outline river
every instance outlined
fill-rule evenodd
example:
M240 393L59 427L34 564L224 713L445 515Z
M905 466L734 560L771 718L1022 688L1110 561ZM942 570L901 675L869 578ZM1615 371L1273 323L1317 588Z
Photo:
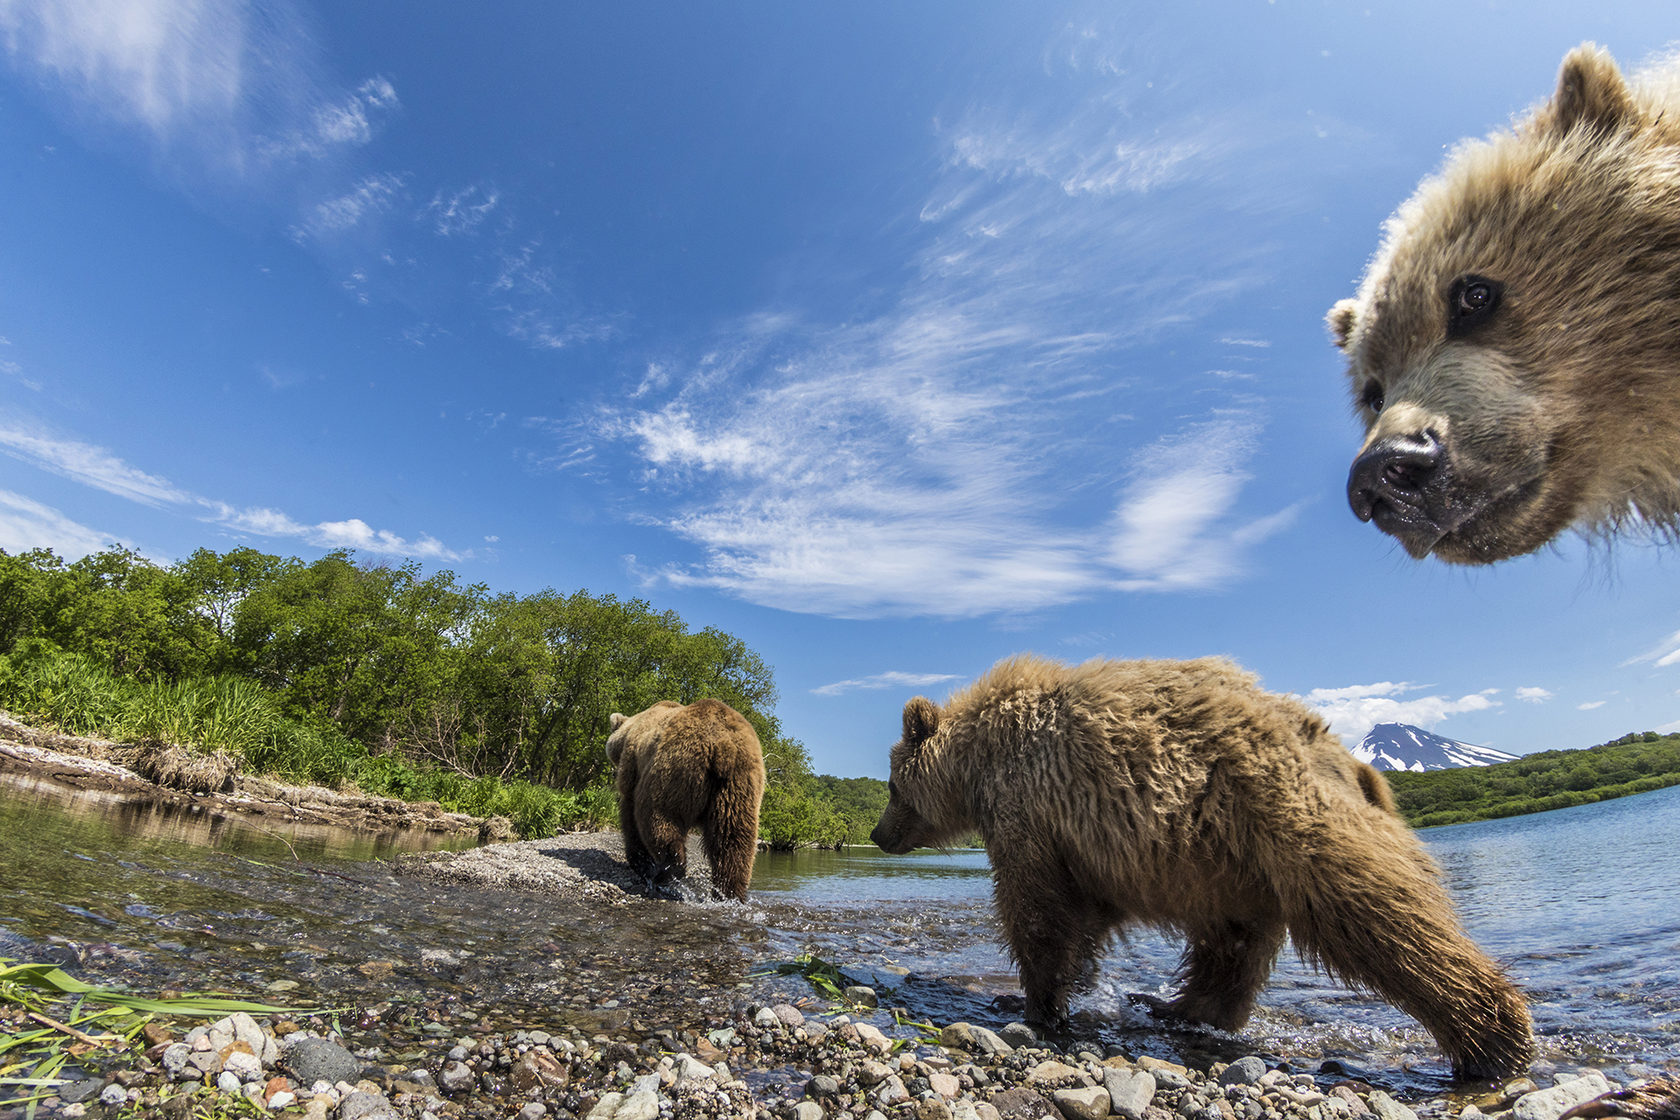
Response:
M516 1025L576 1023L655 1028L705 1020L741 1000L811 996L802 979L773 973L773 965L811 953L875 988L910 1020L998 1025L1020 1016L1014 973L996 939L984 853L965 851L890 857L872 849L761 855L749 904L591 906L426 883L395 873L369 849L227 827L190 834L137 811L0 785L0 946L65 939L76 946L90 978L145 988L221 989L249 996L361 1006L412 1024L451 1018ZM1680 787L1591 806L1424 831L1473 937L1507 968L1532 1001L1542 1067L1598 1066L1629 1077L1680 1064ZM1427 1034L1399 1012L1323 979L1285 952L1252 1022L1238 1035L1163 1029L1130 995L1168 993L1179 949L1167 939L1142 931L1111 949L1095 987L1074 1002L1080 1034L1179 1061L1259 1053L1408 1090L1433 1091L1447 1074Z

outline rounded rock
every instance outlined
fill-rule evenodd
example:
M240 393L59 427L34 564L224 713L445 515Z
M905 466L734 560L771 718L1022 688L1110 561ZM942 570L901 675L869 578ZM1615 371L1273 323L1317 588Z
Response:
M354 1081L360 1078L364 1063L339 1044L323 1038L306 1037L284 1045L281 1051L279 1065L295 1076L296 1083L309 1084L321 1079L335 1083L341 1081Z
M1251 1055L1239 1059L1227 1066L1218 1078L1219 1084L1226 1086L1254 1085L1268 1072L1264 1059Z

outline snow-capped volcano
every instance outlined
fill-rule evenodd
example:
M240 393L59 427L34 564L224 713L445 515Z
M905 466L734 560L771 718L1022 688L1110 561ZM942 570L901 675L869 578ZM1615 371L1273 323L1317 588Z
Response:
M1376 725L1352 751L1354 756L1380 770L1400 770L1421 771L1472 766L1483 766L1512 760L1517 757L1494 749L1455 741L1413 726L1397 723L1381 723Z

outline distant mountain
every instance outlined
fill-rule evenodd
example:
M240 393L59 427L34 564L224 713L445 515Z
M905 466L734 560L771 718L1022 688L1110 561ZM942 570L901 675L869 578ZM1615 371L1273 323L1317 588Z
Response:
M1352 752L1356 757L1380 770L1403 771L1424 771L1473 766L1484 766L1512 760L1517 757L1491 748L1468 744L1440 736L1414 726L1396 723L1376 724Z

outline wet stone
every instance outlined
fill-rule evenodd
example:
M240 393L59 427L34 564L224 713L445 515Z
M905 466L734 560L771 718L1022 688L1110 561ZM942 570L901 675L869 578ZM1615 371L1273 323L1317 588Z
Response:
M470 1089L474 1082L474 1073L463 1061L449 1061L439 1073L439 1087L444 1091L450 1093L459 1093Z
M1001 1028L997 1033L1006 1044L1013 1048L1029 1047L1039 1041L1036 1031L1024 1022L1012 1022Z
M826 1074L818 1074L808 1081L805 1088L806 1096L814 1098L824 1098L833 1097L839 1094L840 1090L839 1082L833 1077Z
M941 1032L940 1041L942 1045L976 1051L988 1055L1008 1055L1015 1048L997 1033L989 1029L964 1022L958 1022L945 1027Z
M282 1048L279 1065L295 1076L298 1083L311 1084L319 1080L331 1082L352 1081L360 1077L364 1063L340 1045L328 1039L304 1037L288 1043Z
M857 985L845 987L842 994L847 1002L859 1006L870 1008L878 1007L878 997L874 989L866 986Z

